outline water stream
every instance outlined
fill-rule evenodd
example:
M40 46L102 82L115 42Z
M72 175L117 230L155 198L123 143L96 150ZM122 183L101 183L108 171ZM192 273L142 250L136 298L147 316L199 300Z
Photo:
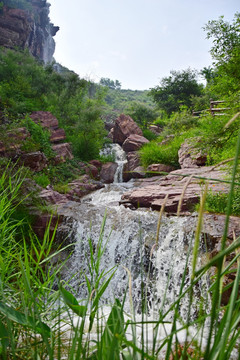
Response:
M126 291L126 311L130 311L130 302L128 293L129 283L129 272L131 276L132 286L131 295L136 313L140 313L143 308L143 300L146 314L156 314L161 309L165 310L177 299L188 254L192 247L196 222L196 216L188 217L163 217L160 228L158 244L156 247L157 228L159 213L148 209L131 210L118 205L122 194L132 187L137 185L133 182L123 183L121 175L117 173L115 182L83 198L79 209L75 250L69 262L66 280L74 274L78 274L71 281L71 285L81 299L87 297L87 289L84 283L84 273L89 274L89 259L90 253L89 238L94 249L98 249L102 224L106 216L102 247L106 247L102 257L99 271L115 269L115 274L102 298L102 304L114 303L114 297L122 300ZM120 165L120 170L125 162L125 156L119 146L112 147L117 154L116 160ZM186 319L188 308L188 300L186 299L181 303L180 313L182 317ZM191 256L187 265L186 287L188 285L191 274ZM201 285L201 292L203 290L205 285ZM200 286L194 291L199 292ZM171 319L171 312L168 319Z
M197 215L179 217L175 216L163 216L161 221L158 240L156 245L159 213L148 209L131 210L119 204L122 194L137 185L137 182L121 183L121 175L117 174L114 184L107 184L104 188L84 197L77 210L76 237L75 249L67 264L64 274L65 281L69 281L71 288L80 300L87 298L88 294L85 275L91 279L90 243L95 256L98 250L100 242L103 250L98 273L105 272L105 279L115 272L111 281L101 298L103 317L107 318L109 311L109 305L113 304L116 298L121 301L125 299L124 307L125 313L130 318L133 311L136 321L141 320L143 315L147 321L158 320L160 314L166 313L173 302L178 298L184 271L186 270L184 289L188 287L191 277L192 258L191 254L194 243ZM176 324L178 329L187 319L190 311L191 321L197 318L200 307L209 313L210 296L208 291L209 285L209 280L206 276L197 283L193 290L193 301L190 307L188 295L181 299L178 310L181 321ZM187 334L184 329L177 333L178 341L182 344L189 335L189 341L194 338L204 348L206 344L208 321L206 321L203 332L196 328L190 328ZM146 344L151 348L156 331L154 323L149 323L136 328L139 344L141 344L143 333L147 336ZM159 344L171 331L173 313L171 310L163 320L170 322L160 326L157 331L157 340ZM200 249L197 267L201 266L206 261L204 249ZM122 167L125 160L120 148L116 147L119 154L118 161ZM91 337L97 339L97 330L93 330ZM131 341L132 335L131 331L128 335ZM103 223L105 223L102 233ZM237 358L234 354L233 359Z

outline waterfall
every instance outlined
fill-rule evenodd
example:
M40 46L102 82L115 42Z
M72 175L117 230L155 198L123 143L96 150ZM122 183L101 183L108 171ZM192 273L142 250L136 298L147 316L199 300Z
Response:
M142 288L145 295L145 306L147 314L157 314L164 304L163 311L167 309L177 298L181 284L182 277L187 259L187 255L193 244L196 221L196 216L188 217L164 217L160 229L158 246L154 245L156 240L158 213L153 211L142 209L133 211L118 205L121 196L131 184L125 183L121 184L111 184L100 190L83 198L82 203L79 207L79 211L76 232L76 243L74 252L67 265L67 271L64 276L67 281L74 274L79 274L71 279L70 283L81 300L87 297L87 289L84 283L84 273L89 274L89 238L94 249L98 249L99 238L104 217L106 215L103 243L105 250L101 262L99 271L114 269L116 272L102 298L102 304L112 303L115 297L122 300L129 284L127 271L131 272L132 284L132 299L136 313L140 313L142 308ZM181 303L180 312L181 316L186 319L188 311L188 299ZM185 287L189 284L191 273L191 256L187 263L188 270ZM126 306L126 311L130 311L130 299L127 295ZM196 290L195 304L197 307L199 286ZM207 286L207 279L205 284L201 284L203 291ZM196 310L193 306L192 311L192 317ZM168 319L171 319L171 312ZM198 261L201 262L201 256Z
M113 155L114 159L118 166L114 176L114 183L122 183L123 181L123 173L124 165L127 163L126 154L125 152L119 144L113 143L115 144L111 144L104 148L101 152L101 154L106 155Z

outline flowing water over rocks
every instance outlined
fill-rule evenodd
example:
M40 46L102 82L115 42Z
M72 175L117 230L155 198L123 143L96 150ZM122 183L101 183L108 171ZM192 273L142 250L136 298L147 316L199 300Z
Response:
M87 296L87 289L84 283L84 273L89 274L89 261L90 255L89 240L90 238L95 251L98 246L101 228L106 215L106 221L104 231L103 245L105 250L101 263L99 272L109 269L117 269L115 274L103 296L103 304L113 303L114 298L123 299L125 292L127 293L126 310L130 310L128 291L129 280L127 271L131 272L133 302L135 311L139 313L143 310L143 301L145 309L148 314L159 311L164 302L164 311L177 298L186 262L188 252L192 246L196 221L196 216L188 217L163 217L160 229L158 246L154 245L156 241L157 228L159 213L154 211L141 209L133 211L118 205L121 195L135 183L125 183L108 185L104 188L83 198L81 205L74 209L74 214L76 230L76 243L74 252L68 263L64 276L67 281L73 274L77 274L70 282L81 300ZM188 303L186 299L181 305L181 315L185 318L187 314ZM191 272L189 263L186 284L188 284ZM199 286L194 290L199 293Z
M103 314L106 318L109 313L109 305L114 304L114 299L125 300L124 309L128 315L134 312L137 322L144 314L145 320L152 321L159 319L160 314L164 314L177 299L179 295L184 272L185 276L183 291L190 285L192 261L192 248L193 248L198 217L196 213L188 216L165 216L161 219L159 235L157 238L158 228L159 212L143 208L132 210L119 204L123 194L132 189L136 189L138 182L120 183L117 177L115 182L82 198L80 204L64 204L58 210L58 214L64 213L74 220L72 228L74 235L74 250L62 273L62 278L69 283L71 289L80 301L89 297L86 281L86 276L90 282L93 278L93 262L90 258L91 248L93 252L93 257L98 253L100 243L103 250L98 274L105 273L105 280L114 272L112 279L101 297L101 302ZM184 323L189 315L192 320L198 317L198 313L201 306L205 312L209 312L210 303L209 280L207 276L200 279L193 289L193 301L190 308L188 295L180 300L178 312ZM197 268L206 262L205 244L209 241L215 241L207 234L212 233L214 239L222 236L223 225L219 227L215 226L215 217L209 217L207 224L203 226L202 240L200 245ZM172 311L163 319L171 322L158 327L157 341L161 341L171 330ZM151 346L155 332L154 323L141 327L137 336L140 342L143 332L147 333L148 338L147 343ZM178 342L183 343L187 336L185 330L178 333ZM189 335L197 340L197 329L189 328ZM201 345L205 346L205 332L201 336ZM230 237L236 225L233 221ZM117 161L126 161L120 157ZM93 337L98 335L93 332ZM181 325L177 323L177 328Z

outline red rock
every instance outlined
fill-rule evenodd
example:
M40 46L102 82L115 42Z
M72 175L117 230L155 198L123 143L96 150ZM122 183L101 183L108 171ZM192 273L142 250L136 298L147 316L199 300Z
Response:
M113 142L122 145L125 140L132 134L136 134L142 136L143 136L142 131L134 121L131 117L123 114L122 114L116 119L115 124L113 130Z
M100 178L100 176L98 168L92 164L91 165L90 163L86 165L85 168L86 174L90 175L91 178L98 179Z
M146 174L145 170L142 166L138 166L138 167L134 169L131 173L132 177L133 178L137 179L144 178Z
M102 166L102 162L99 160L92 159L94 160L90 160L89 163L90 164L94 165L94 166L100 170Z
M44 154L39 151L38 152L26 153L21 155L20 158L20 163L21 163L28 167L32 170L37 172L42 170L46 167L47 163L47 160Z
M55 130L57 130L59 125L58 126L58 121L56 117L53 116L50 112L46 111L36 111L32 113L31 113L30 117L35 123L39 124L44 128Z
M66 162L67 159L73 159L73 154L72 156L71 148L69 143L64 143L62 144L53 145L52 147L52 149L57 155L55 158L55 162L58 163Z
M148 166L147 171L147 172L152 173L152 176L158 176L160 172L168 173L175 170L173 166L162 164L152 164ZM156 174L153 173L155 172Z
M144 144L149 143L149 139L148 141L145 137L135 134L130 134L132 135L129 135L122 145L123 150L126 152L130 152L139 150Z
M24 10L16 8L12 8L4 5L0 14L0 46L12 49L28 49L31 54L46 63L52 62L53 58L52 58L55 48L55 43L52 37L55 35L59 28L50 23L49 16L49 5L44 1L32 1L29 5L29 9Z
M66 135L64 129L58 128L60 129L55 130L51 130L51 133L50 140L52 143L56 143L62 141L66 139Z
M136 152L128 152L127 155L127 162L124 166L123 171L123 181L128 181L133 178L132 173L133 170L140 166L140 155Z
M139 187L130 191L122 196L122 200L132 204L136 207L151 207L156 210L160 209L163 203L163 199L168 195L168 199L165 207L165 211L170 212L176 212L178 207L178 203L181 197L185 185L189 178L185 175L192 175L215 179L224 179L226 175L225 171L215 170L211 167L202 167L204 168L183 169L176 170L163 177L155 177L143 180ZM191 211L194 204L198 203L203 187L200 180L193 178L187 187L183 198L182 211ZM209 188L214 192L228 192L228 184L218 183L214 181L209 181Z
M117 168L117 164L113 162L109 162L104 164L103 165L101 169L100 176L100 180L105 183L113 183L114 179L114 176Z
M162 131L162 130L159 126L155 125L150 125L149 128L150 131L156 135L159 135Z
M178 152L179 159L179 163L182 169L183 168L192 168L196 167L203 166L206 164L207 158L207 154L202 151L198 149L197 150L195 146L199 141L198 137L197 139L187 139L181 146Z
M67 199L71 200L72 201L80 201L81 197L82 197L90 193L99 189L103 188L104 186L101 182L97 181L91 179L89 175L83 175L83 176L69 183L68 185L70 189L67 193L66 195Z
M52 186L47 186L47 188L41 191L39 195L39 197L49 203L54 204L60 204L68 202L68 200L66 196L62 194L58 193L60 192L55 191L50 187Z
M31 135L29 134L28 130L24 127L20 128L16 128L6 132L5 134L4 141L0 142L0 151L1 153L8 152L6 153L13 151L11 150L16 150L20 149L23 144L24 140L27 140L25 139Z

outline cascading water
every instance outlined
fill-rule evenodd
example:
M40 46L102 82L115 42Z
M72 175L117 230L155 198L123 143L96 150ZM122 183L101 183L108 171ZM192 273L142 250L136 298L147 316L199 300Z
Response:
M114 183L122 183L123 181L123 169L125 164L127 163L126 154L125 152L119 144L113 143L115 144L111 144L105 147L101 152L102 155L111 155L114 157L114 161L116 162L118 166L114 176Z
M84 285L84 273L89 273L89 238L93 244L93 248L97 249L103 221L106 214L103 245L105 250L100 267L100 272L107 269L116 269L116 272L102 298L103 304L112 303L115 298L122 299L128 288L128 274L126 269L131 272L132 288L132 297L135 309L139 313L142 308L142 296L144 292L145 309L147 313L157 313L164 303L164 311L175 301L179 293L182 277L187 259L187 254L192 244L196 217L164 217L161 224L158 245L154 245L156 240L158 213L148 210L141 209L133 211L118 205L121 195L133 184L123 183L108 185L102 189L85 197L79 207L79 220L77 226L77 240L74 253L67 266L69 278L74 274L79 274L71 280L71 285L81 299L86 298L87 289ZM181 305L180 313L182 317L186 319L189 301L185 300ZM191 265L189 259L186 281L186 287L191 275ZM126 310L130 311L129 298L127 295ZM68 275L64 276L68 281ZM173 316L169 313L169 319Z
M74 252L68 261L63 274L64 279L70 284L71 288L81 301L89 296L85 278L91 279L90 245L94 253L98 252L103 223L106 218L104 229L102 245L103 253L98 271L106 274L105 279L115 272L108 286L101 297L103 317L107 318L109 311L105 306L113 304L115 299L124 300L124 310L129 314L135 313L134 320L142 322L143 317L151 322L136 328L137 342L142 343L143 336L147 337L147 346L153 347L155 334L159 343L172 331L173 310L168 312L170 307L178 298L182 286L184 291L190 283L192 262L191 253L194 243L197 220L196 214L186 217L162 217L158 239L156 244L159 217L159 213L145 209L131 210L119 204L122 194L138 183L131 182L125 183L119 182L122 176L116 176L116 183L107 185L102 189L88 195L83 198L74 216L77 220L76 229L76 240ZM185 296L178 302L178 316L184 323L188 318L192 319L196 318L201 307L208 313L211 302L209 291L209 280L207 276L201 278L193 289L193 301L189 307L189 297ZM198 341L203 349L206 343L209 320L205 320L204 329L189 327L188 332L181 330L176 335L180 343L184 343L189 335L189 341ZM154 321L159 319L160 314L169 313L164 318L165 324L161 325L156 329ZM205 259L204 251L200 251L197 266L201 266ZM132 340L133 334L130 329L127 335ZM97 340L96 330L91 336ZM179 330L182 326L177 322L176 326ZM184 286L182 280L185 271ZM164 353L164 349L160 356Z

